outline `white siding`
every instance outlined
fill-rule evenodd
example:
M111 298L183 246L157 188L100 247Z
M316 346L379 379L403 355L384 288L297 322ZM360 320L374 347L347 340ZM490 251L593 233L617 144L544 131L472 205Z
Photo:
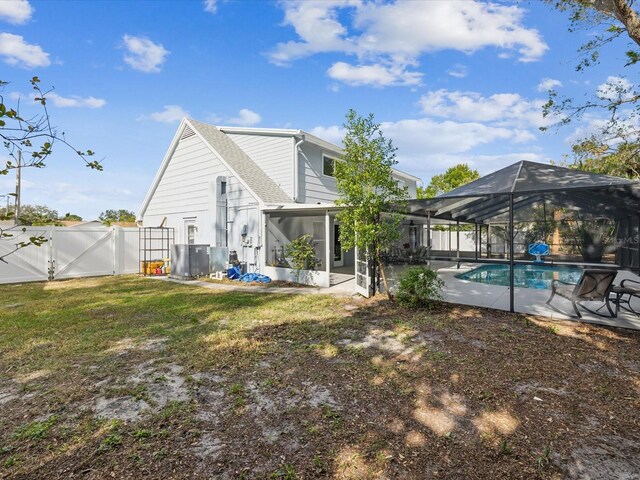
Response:
M336 189L336 182L334 178L323 175L323 154L336 158L339 154L321 148L315 145L308 143L304 143L301 147L299 176L300 174L299 199L299 203L328 203L332 202L337 198Z
M337 198L336 187L336 182L334 178L323 175L323 155L337 159L339 155L335 152L325 150L315 145L307 144L303 144L300 159L301 163L300 170L300 189L299 202L316 204L317 202L326 203L332 202ZM408 188L409 198L416 198L416 181L407 178L403 176L394 175L395 178L403 181Z
M229 133L225 132L269 177L273 179L288 196L293 197L293 155L294 139L290 136L281 136L250 134Z
M252 236L256 247L260 232L259 209L257 201L197 136L192 136L179 142L151 199L143 218L144 226L158 226L166 216L167 220L166 226L175 228L175 243L186 243L185 219L194 219L197 229L195 242L216 245L216 185L218 177L227 177L228 220L228 229L229 249L238 251L239 257L253 263L253 248L241 248L241 227L247 224L248 236Z
M402 181L404 184L408 189L408 194L410 199L414 199L417 198L417 183L415 180L409 179L403 176L393 175L395 179Z

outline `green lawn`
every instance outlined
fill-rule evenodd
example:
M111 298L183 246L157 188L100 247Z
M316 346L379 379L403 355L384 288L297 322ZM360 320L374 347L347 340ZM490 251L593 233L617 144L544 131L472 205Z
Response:
M131 276L0 286L0 477L21 478L143 478L505 478L618 477L639 472L640 444L635 423L640 405L640 334L568 322L553 322L481 309L441 305L436 311L409 311L380 300L370 301L326 296L220 291Z

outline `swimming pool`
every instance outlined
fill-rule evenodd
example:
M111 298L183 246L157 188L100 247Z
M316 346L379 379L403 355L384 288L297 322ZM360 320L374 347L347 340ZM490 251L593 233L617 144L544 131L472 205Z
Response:
M552 265L529 265L518 264L514 266L514 283L516 287L520 287L540 289L550 289L552 280L556 279L567 283L576 284L579 280L582 273L583 269L579 267ZM455 275L459 279L494 285L505 286L509 286L509 265L504 265L483 265L466 272Z

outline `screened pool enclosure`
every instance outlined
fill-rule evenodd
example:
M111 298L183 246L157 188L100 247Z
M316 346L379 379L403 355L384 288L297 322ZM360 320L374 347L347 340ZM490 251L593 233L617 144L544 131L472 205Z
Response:
M528 253L528 246L534 243L549 244L549 254L544 257L545 265L588 268L608 268L639 273L640 244L638 240L640 227L640 183L626 179L590 173L557 166L521 161L459 188L432 199L411 200L402 208L414 222L423 225L423 241L420 249L420 263L445 262L484 264L502 265L502 280L507 279L509 291L509 311L515 311L515 287L528 285L518 285L518 272L530 270L516 266L534 264L534 257ZM441 240L444 234L446 248L436 244L435 239ZM472 246L463 249L465 241Z

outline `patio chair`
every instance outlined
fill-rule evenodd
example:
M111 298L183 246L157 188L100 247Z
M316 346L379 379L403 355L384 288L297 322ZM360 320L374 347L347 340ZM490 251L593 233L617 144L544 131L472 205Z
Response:
M549 305L555 296L558 295L571 301L575 312L578 318L583 318L577 306L579 306L592 313L597 313L590 310L580 303L584 301L600 301L604 303L608 310L611 317L616 317L612 308L611 308L609 296L615 278L617 274L616 270L594 269L587 269L583 271L580 279L576 285L571 284L557 280L553 280L552 285L552 294L545 304Z
M611 290L611 294L616 298L611 300L616 306L615 314L618 315L621 307L622 308L636 315L640 315L640 313L632 308L631 303L632 298L635 297L640 298L640 281L629 279L625 279L621 281L620 285L614 286ZM624 304L628 305L626 307L622 306Z

